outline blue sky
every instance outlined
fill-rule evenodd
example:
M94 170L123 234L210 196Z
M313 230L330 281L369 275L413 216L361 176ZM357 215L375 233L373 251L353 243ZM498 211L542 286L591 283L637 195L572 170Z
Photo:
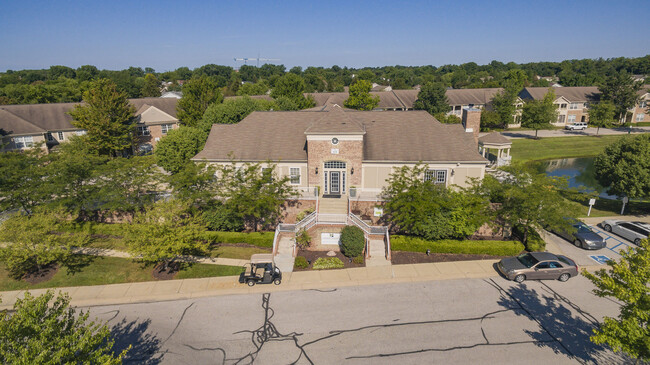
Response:
M78 66L88 64L107 69L122 69L131 66L152 67L158 71L172 70L182 66L193 68L210 63L238 66L233 57L255 57L278 58L286 66L344 66L353 67L395 65L439 65L473 62L484 65L492 60L522 62L547 61L582 58L640 57L650 53L647 1L471 1L296 1L266 1L244 0L216 1L120 1L63 1L0 0L0 70L44 68L54 65Z

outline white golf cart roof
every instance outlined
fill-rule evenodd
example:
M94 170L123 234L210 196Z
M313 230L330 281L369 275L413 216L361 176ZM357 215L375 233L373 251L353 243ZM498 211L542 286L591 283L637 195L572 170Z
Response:
M253 254L251 257L251 264L274 263L273 262L273 254Z

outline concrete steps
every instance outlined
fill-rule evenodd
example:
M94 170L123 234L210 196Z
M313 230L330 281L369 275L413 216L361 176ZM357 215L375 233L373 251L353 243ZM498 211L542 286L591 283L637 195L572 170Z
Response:
M369 249L370 257L366 261L366 266L382 266L391 265L390 261L386 259L385 255L385 243L383 239L371 239L369 243Z
M276 266L283 272L292 272L293 270L295 258L293 257L293 253L294 241L290 237L284 236L280 236L277 253L274 259Z
M342 198L336 199L328 198L324 198L319 201L319 213L326 214L347 214L348 204L347 200Z

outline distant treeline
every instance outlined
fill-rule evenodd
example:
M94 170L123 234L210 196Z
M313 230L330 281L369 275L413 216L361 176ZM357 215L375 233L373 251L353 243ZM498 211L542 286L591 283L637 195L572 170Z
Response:
M284 65L266 64L260 67L242 65L238 71L229 66L210 64L191 70L186 67L160 73L151 68L131 67L121 71L101 70L88 64L75 69L64 66L52 66L48 69L0 72L0 104L11 104L73 102L80 101L91 80L102 78L111 79L132 98L160 95L161 82L169 82L165 90L181 90L182 80L205 75L214 79L223 90L224 95L250 95L263 94L275 86L277 79L288 72L298 75L304 79L304 92L342 91L357 77L383 85L389 85L394 89L406 89L429 82L441 82L449 88L476 88L503 87L509 70L523 70L526 75L525 86L550 86L549 81L537 77L555 77L562 86L586 86L599 85L608 76L623 72L635 75L650 75L650 55L638 58L627 58L568 60L560 62L540 62L521 64L493 61L486 65L481 65L471 62L460 65L430 66L389 66L373 68L368 67L359 69L335 66L329 68L317 67L294 67L287 71Z

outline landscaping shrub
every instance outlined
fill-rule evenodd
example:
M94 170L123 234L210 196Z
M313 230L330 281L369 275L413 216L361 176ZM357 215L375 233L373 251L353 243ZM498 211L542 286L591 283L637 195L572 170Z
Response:
M301 248L305 248L310 246L311 241L311 237L306 230L302 229L297 235L296 233L296 241L297 245Z
M302 256L297 256L295 259L294 264L294 268L297 269L305 269L309 267L309 264L306 258Z
M250 233L240 232L217 232L209 231L203 233L206 240L216 243L245 243L260 247L272 247L273 245L274 232L254 232Z
M360 255L353 258L353 263L363 265L365 261L364 260L364 256L362 255Z
M524 245L517 241L496 241L486 240L482 241L458 240L448 240L428 241L417 237L407 236L393 235L390 239L392 251L424 252L428 249L433 253L471 254L480 254L500 256L511 256L519 254L524 249Z
M527 240L525 244L526 250L531 252L536 251L544 251L546 243L537 232L536 230L530 229L528 233ZM524 236L524 227L520 226L514 226L512 232L513 236L515 236L521 240Z
M335 257L331 257L323 258L321 257L316 260L313 265L313 269L317 270L326 269L334 269L343 268L344 264L339 258Z
M296 222L298 222L302 221L305 217L314 212L315 208L311 207L303 211L299 212L296 216Z
M204 210L201 217L203 221L210 230L217 231L231 231L236 232L244 230L244 224L243 219L226 206L221 204L211 206L208 210Z
M363 252L365 244L365 240L363 231L359 228L355 226L347 226L342 229L340 238L341 242L341 250L344 255L348 257L355 257L361 255Z

